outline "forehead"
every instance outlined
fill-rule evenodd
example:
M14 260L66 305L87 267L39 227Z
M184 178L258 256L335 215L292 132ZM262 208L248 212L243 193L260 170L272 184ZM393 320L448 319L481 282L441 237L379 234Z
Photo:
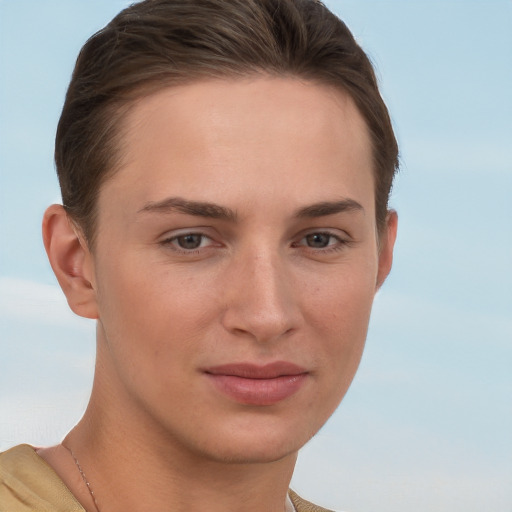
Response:
M221 202L238 197L243 202L248 189L255 199L260 196L279 201L283 190L298 203L322 200L327 189L336 183L336 195L373 195L373 181L371 145L366 125L350 97L345 93L333 87L291 78L255 77L243 79L203 81L181 86L167 88L138 100L130 110L124 121L120 171L103 188L116 190L115 198L129 195L141 204L162 199L167 195L193 197L194 199Z

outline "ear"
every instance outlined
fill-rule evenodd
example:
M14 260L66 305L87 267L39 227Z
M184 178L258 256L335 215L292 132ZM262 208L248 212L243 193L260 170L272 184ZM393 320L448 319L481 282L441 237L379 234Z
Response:
M49 207L44 214L42 230L44 244L51 266L73 312L80 316L97 320L98 314L96 299L96 292L94 284L94 269L92 256L81 232L73 223L62 206L56 204Z
M382 232L379 236L379 260L376 284L376 291L381 287L391 270L393 259L393 252L397 234L398 217L396 211L390 210L387 215L386 220L386 224Z

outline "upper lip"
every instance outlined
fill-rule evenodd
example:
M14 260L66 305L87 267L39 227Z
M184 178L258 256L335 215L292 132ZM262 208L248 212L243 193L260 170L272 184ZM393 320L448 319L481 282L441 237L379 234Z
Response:
M205 368L204 372L208 374L214 375L233 376L251 379L270 379L282 376L287 376L300 375L308 372L307 370L293 363L284 361L278 361L262 365L245 362L227 364Z

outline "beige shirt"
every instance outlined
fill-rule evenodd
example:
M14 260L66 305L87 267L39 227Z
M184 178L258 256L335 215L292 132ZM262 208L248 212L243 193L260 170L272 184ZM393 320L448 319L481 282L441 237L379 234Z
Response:
M85 510L49 465L35 452L34 448L28 445L20 445L0 454L0 512L85 512ZM290 490L287 508L292 504L296 512L332 512L304 500Z

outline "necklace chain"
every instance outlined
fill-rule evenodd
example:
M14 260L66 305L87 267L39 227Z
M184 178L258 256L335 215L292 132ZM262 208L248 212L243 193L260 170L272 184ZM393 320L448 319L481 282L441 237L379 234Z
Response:
M89 482L78 460L74 454L72 450L63 444L64 447L68 450L72 457L78 470L79 471L83 481L86 485L94 504L96 511L96 512L100 512L100 511L96 498Z
M67 449L70 454L71 455L84 483L85 483L95 506L96 512L100 512L100 510L95 496L91 486L78 460L71 449L62 443L62 446ZM286 510L287 512L290 506L290 510L296 510L291 503L287 501L286 506Z

